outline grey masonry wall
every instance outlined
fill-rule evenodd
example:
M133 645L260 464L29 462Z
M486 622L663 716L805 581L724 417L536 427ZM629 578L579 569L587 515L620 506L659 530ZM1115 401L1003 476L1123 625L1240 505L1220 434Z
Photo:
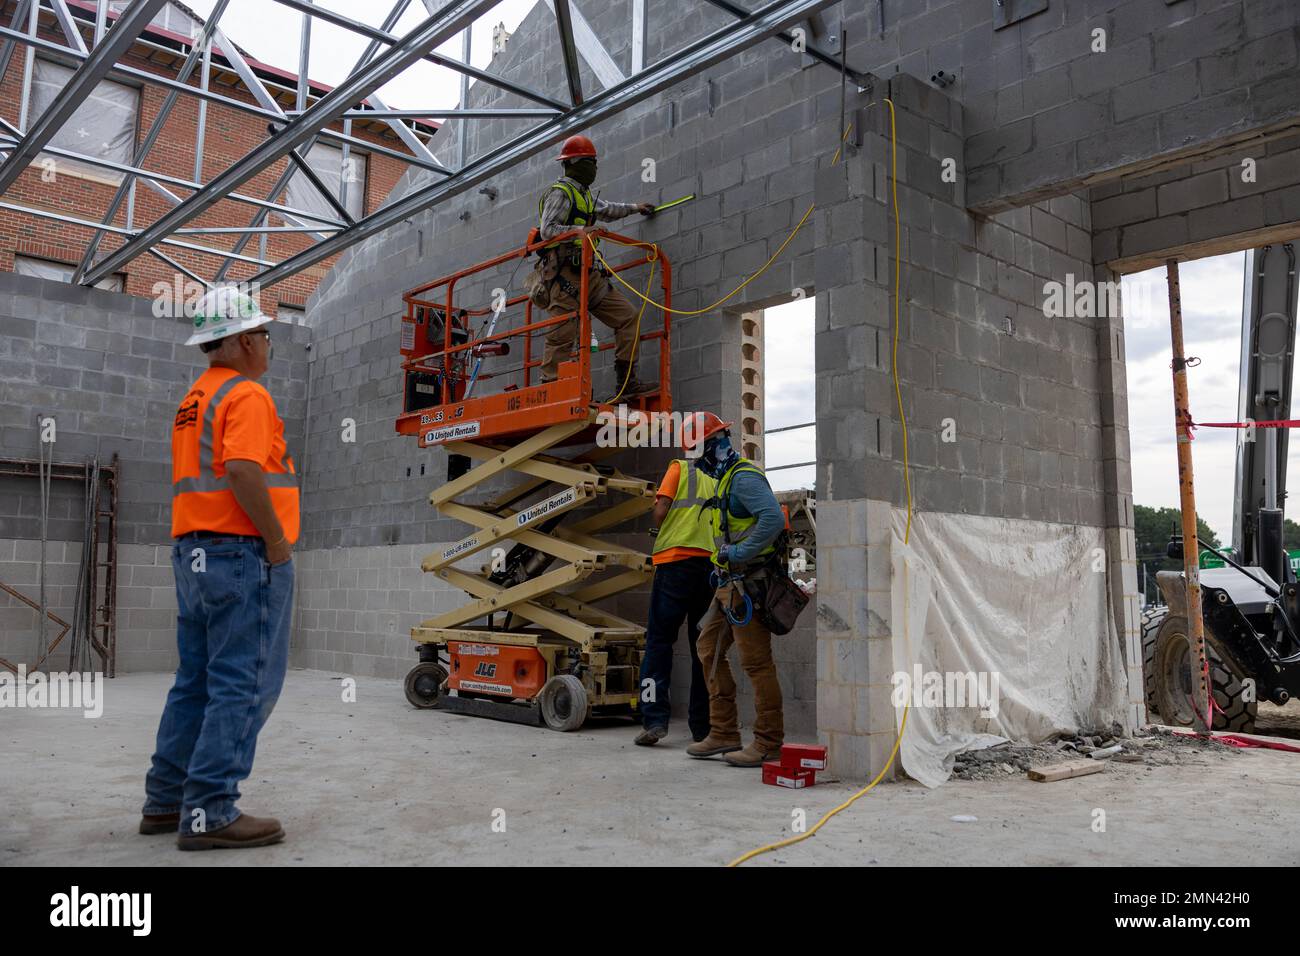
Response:
M1020 522L1073 524L1115 529L1115 545L1108 556L1117 599L1136 592L1131 546L1123 548L1123 532L1132 522L1115 500L1130 489L1127 430L1115 415L1123 405L1123 379L1112 374L1114 316L1046 316L1043 307L1045 282L1094 279L1087 197L1070 194L983 219L967 212L961 177L945 182L941 164L963 132L963 112L958 102L909 76L896 76L880 92L893 103L897 146L890 141L891 113L874 109L864 149L817 173L817 257L818 490L824 541L819 539L819 728L830 742L836 766L865 774L882 766L893 743L894 715L889 705L891 652L889 509L907 506L903 425L906 419L911 497L915 510L994 516ZM893 202L895 157L902 276L895 275ZM894 387L894 286L900 279L897 354L899 393ZM1137 634L1116 601L1115 632L1131 641ZM1108 633L1111 620L1078 620L1077 630ZM1140 687L1140 672L1130 672L1132 686ZM1097 572L1080 566L1080 578Z
M120 669L166 669L175 663L175 604L169 555L171 498L170 433L177 404L206 365L199 349L183 345L191 330L183 319L156 316L153 300L0 271L0 457L36 460L41 455L39 422L48 417L55 422L54 461L80 463L97 456L106 465L114 453L120 457L118 525L118 652ZM36 546L41 538L39 485L35 479L0 477L0 579L36 600ZM51 484L46 533L49 541L47 589L50 609L68 620L75 596L75 573L84 522L84 491L79 482L57 481ZM277 402L292 454L301 448L307 381L307 329L283 323L275 326L275 355L265 383ZM34 661L37 614L6 594L0 598L0 656L18 662Z
M1161 264L1167 257L1190 258L1300 237L1300 132L1258 138L1247 144L1222 148L1190 162L1172 162L1092 187L1088 193L1093 207L1093 259L1117 272L1134 272Z

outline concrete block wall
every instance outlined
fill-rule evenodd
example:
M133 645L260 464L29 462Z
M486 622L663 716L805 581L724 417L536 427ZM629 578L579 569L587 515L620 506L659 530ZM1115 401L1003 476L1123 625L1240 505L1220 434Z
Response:
M0 456L37 460L41 450L38 422L48 416L57 425L53 454L56 461L80 463L96 455L104 464L117 452L121 462L118 541L123 544L157 545L169 540L171 487L170 448L172 419L182 397L207 364L198 348L183 345L191 331L185 319L154 316L154 300L9 273L0 273ZM306 392L307 329L281 322L273 328L275 354L265 383L285 423L286 439L295 458L301 448ZM0 477L0 538L40 538L36 480ZM82 539L81 493L73 482L54 482L51 493L52 515L47 531L51 541Z
M916 508L1104 526L1106 522L1105 448L1101 398L1103 386L1099 371L1098 319L1044 316L1045 283L1093 279L1088 204L1074 194L981 220L963 208L961 182L944 182L939 174L952 136L961 137L959 105L908 77L895 77L887 85L898 115L898 192L902 253L898 362ZM889 139L878 126L861 151L818 173L817 235L819 260L817 310L818 440L820 498L880 498L902 506L906 499L901 467L903 435L892 378L894 268Z
M821 512L819 551L819 730L838 752L837 763L867 775L881 769L895 732L890 687L889 508L910 503L918 511L960 513L1114 528L1118 546L1132 513L1114 505L1130 491L1123 375L1114 373L1119 316L1047 316L1044 304L1049 282L1089 282L1106 273L1093 267L1089 202L1072 194L980 219L968 213L963 179L944 180L942 165L964 133L961 104L910 77L895 76L881 92L894 103L897 144L891 142L889 116L876 113L862 150L817 173L817 269L818 483ZM893 377L895 341L893 167L896 148L901 284L898 296L897 364L910 470L910 491L903 472L904 438ZM1119 583L1113 598L1137 591L1131 548L1108 553L1108 570ZM1110 633L1111 620L1077 622Z
M54 461L80 464L97 455L102 464L119 455L118 554L118 666L120 670L166 670L175 666L175 601L170 562L170 433L177 404L206 365L198 348L183 345L190 332L186 320L155 316L153 300L0 271L0 456L36 460L42 453L39 422L49 416L55 421ZM37 600L41 506L37 479L0 476L0 579ZM55 481L51 483L47 529L47 591L53 610L67 620L73 601L84 523L84 487L76 481ZM284 420L290 453L299 456L306 391L307 329L281 322L274 327L275 357L265 382ZM37 614L7 594L0 594L0 628L11 662L32 664L37 656Z
M178 662L176 648L176 606L170 545L121 544L118 549L117 668L119 672L172 670ZM49 611L69 623L73 618L82 548L81 541L50 540L46 545L46 605ZM0 593L0 656L15 664L34 665L39 657L39 613L6 593ZM0 539L0 580L39 604L40 541L26 538ZM47 668L66 671L71 632L48 658ZM62 627L49 620L46 630L46 647L54 641Z
M1088 195L1092 206L1094 260L1124 274L1158 266L1170 256L1188 259L1300 237L1300 133L1256 139L1245 145L1225 145L1192 161L1168 164L1156 169L1139 171L1091 188Z

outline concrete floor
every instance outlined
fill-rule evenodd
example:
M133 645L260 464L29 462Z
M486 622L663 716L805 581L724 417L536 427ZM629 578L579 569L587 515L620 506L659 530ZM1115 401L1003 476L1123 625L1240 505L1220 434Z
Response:
M398 681L361 678L355 704L342 703L338 678L325 672L291 670L281 702L263 735L241 805L247 812L280 816L289 838L279 846L240 852L178 853L168 836L142 837L134 832L156 724L172 675L136 673L108 682L104 716L95 721L66 710L1 710L0 865L70 865L609 864L718 865L760 845L789 835L792 809L805 808L809 825L857 789L843 782L796 792L760 785L758 773L684 757L685 727L654 749L636 748L627 723L612 723L569 734L415 709L406 704ZM757 859L754 864L1039 864L1255 864L1294 865L1300 861L1300 755L1269 751L1197 756L1173 766L1111 764L1103 774L1047 785L1012 777L990 782L952 782L932 792L912 783L882 785L840 814L809 841ZM1093 809L1106 809L1106 833L1092 832ZM505 809L506 833L492 830L493 810ZM952 822L956 814L977 816L978 822Z

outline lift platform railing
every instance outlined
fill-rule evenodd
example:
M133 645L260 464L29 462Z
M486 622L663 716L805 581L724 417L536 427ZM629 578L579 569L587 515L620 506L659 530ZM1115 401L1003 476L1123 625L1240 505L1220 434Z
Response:
M458 289L513 261L524 259L545 248L579 237L579 229L548 240L533 242L406 292L401 347L407 392L397 431L420 436L420 445L441 444L445 441L531 432L558 422L584 418L592 401L592 321L588 301L588 282L594 259L591 243L583 242L577 311L541 317L526 293L504 298L500 309L458 303ZM658 342L659 390L629 402L649 411L670 411L671 314L648 306L639 311L637 354L651 342ZM611 267L618 273L649 266L659 284L662 304L671 308L671 264L657 246L601 229L591 235L642 253ZM534 371L543 361L534 352L533 338L577 317L576 359L561 360L555 382L539 382ZM523 365L503 371L482 371L483 358L508 354L510 341L522 339ZM487 382L522 372L522 381L493 392ZM510 315L523 305L523 324L509 326ZM657 328L647 328L647 314L663 321ZM614 348L613 341L600 344L598 352Z

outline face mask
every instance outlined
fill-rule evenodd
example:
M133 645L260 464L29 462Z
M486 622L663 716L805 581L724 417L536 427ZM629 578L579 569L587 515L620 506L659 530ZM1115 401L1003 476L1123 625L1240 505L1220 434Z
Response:
M707 447L696 463L697 467L707 475L716 479L721 477L733 454L729 437L723 436Z
M584 187L590 186L595 181L597 170L596 159L584 158L566 164L565 174Z

